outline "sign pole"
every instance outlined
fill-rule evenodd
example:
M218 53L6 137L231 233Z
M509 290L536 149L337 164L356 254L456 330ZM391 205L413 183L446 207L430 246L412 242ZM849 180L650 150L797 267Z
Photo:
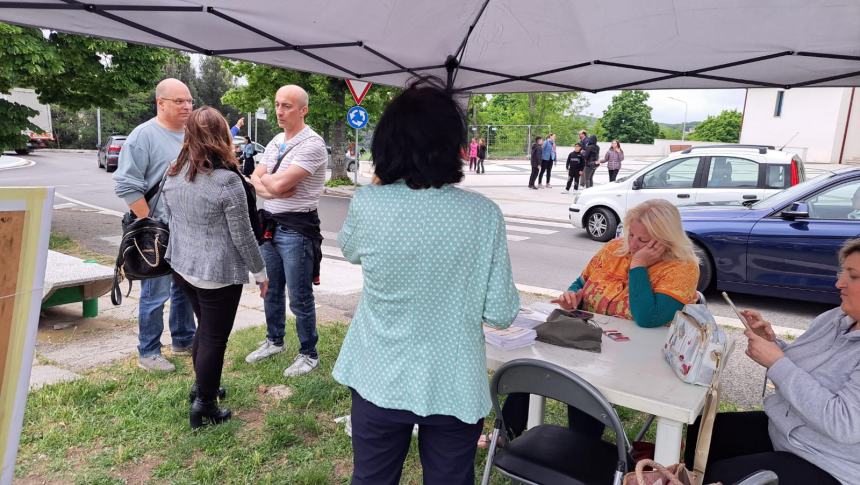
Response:
M358 184L359 160L359 150L358 146L359 138L359 131L357 128L355 131L355 140L356 140L354 149L355 163L354 180L354 184L357 188Z

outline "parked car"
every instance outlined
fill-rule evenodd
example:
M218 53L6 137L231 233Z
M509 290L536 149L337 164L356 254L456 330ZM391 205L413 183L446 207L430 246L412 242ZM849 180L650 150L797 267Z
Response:
M242 158L242 151L245 145L245 138L241 136L233 137L233 142L234 152L239 160ZM265 146L258 143L252 141L253 146L254 146L257 153L254 156L255 163L259 163L265 150Z
M680 208L684 228L695 244L700 258L700 291L712 285L720 290L836 304L840 303L839 290L834 287L839 266L837 255L838 249L848 239L860 237L860 166L829 172L757 202L727 204L704 203Z
M711 145L691 148L671 155L615 182L589 188L576 195L569 209L569 219L574 227L586 230L591 240L608 241L615 236L618 224L622 221L627 209L649 199L661 198L680 206L701 202L746 201L759 200L804 181L806 176L804 166L798 155L765 146L731 145Z
M356 169L356 161L354 157L349 156L345 154L345 156L347 163L347 172L354 172ZM327 150L329 155L327 162L327 169L332 169L332 160L331 155L332 151L331 146L327 146ZM367 151L363 148L360 148L360 156L364 154Z
M123 145L127 137L124 135L111 135L99 149L97 155L98 168L104 168L107 172L111 172L115 171L118 165L118 160L122 145Z

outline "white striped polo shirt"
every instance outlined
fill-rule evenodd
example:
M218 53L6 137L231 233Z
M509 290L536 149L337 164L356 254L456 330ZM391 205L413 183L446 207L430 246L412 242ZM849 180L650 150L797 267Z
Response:
M264 208L271 213L296 212L307 212L317 209L321 193L323 189L326 175L327 151L324 140L313 130L309 126L305 126L300 132L286 141L284 133L277 134L267 145L261 161L267 168L267 172L271 174L280 153L289 150L278 169L279 173L284 171L291 165L297 165L311 174L299 182L295 194L287 198L264 199Z

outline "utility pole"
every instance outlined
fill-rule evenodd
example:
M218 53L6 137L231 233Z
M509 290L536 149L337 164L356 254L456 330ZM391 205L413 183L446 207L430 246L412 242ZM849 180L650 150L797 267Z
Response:
M683 103L685 107L683 122L682 127L682 136L681 141L685 141L686 129L688 106L687 102L677 98L673 97L669 97L669 100L670 99Z
M97 118L97 148L101 148L102 144L101 137L101 117L100 108L97 108L96 116Z

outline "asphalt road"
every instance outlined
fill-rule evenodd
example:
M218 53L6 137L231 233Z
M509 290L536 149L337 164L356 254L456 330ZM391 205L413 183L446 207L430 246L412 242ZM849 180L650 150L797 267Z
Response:
M43 151L30 154L26 158L35 162L34 166L0 171L0 186L32 186L53 185L56 189L54 229L67 233L79 240L88 248L112 255L120 232L118 221L109 212L121 213L126 210L124 203L114 195L111 175L97 167L95 153L79 153ZM564 289L578 275L602 244L589 240L583 231L577 231L566 225L535 220L508 218L507 222L510 253L516 282L541 288ZM776 325L799 328L805 328L814 316L830 308L826 305L774 298L767 298L737 294L732 296L738 307L759 309ZM320 204L320 216L327 246L337 247L334 235L339 231L345 217L350 199L323 195ZM710 307L716 315L733 316L732 312L715 291L706 293ZM63 210L72 207L85 210ZM108 213L99 209L109 209Z

